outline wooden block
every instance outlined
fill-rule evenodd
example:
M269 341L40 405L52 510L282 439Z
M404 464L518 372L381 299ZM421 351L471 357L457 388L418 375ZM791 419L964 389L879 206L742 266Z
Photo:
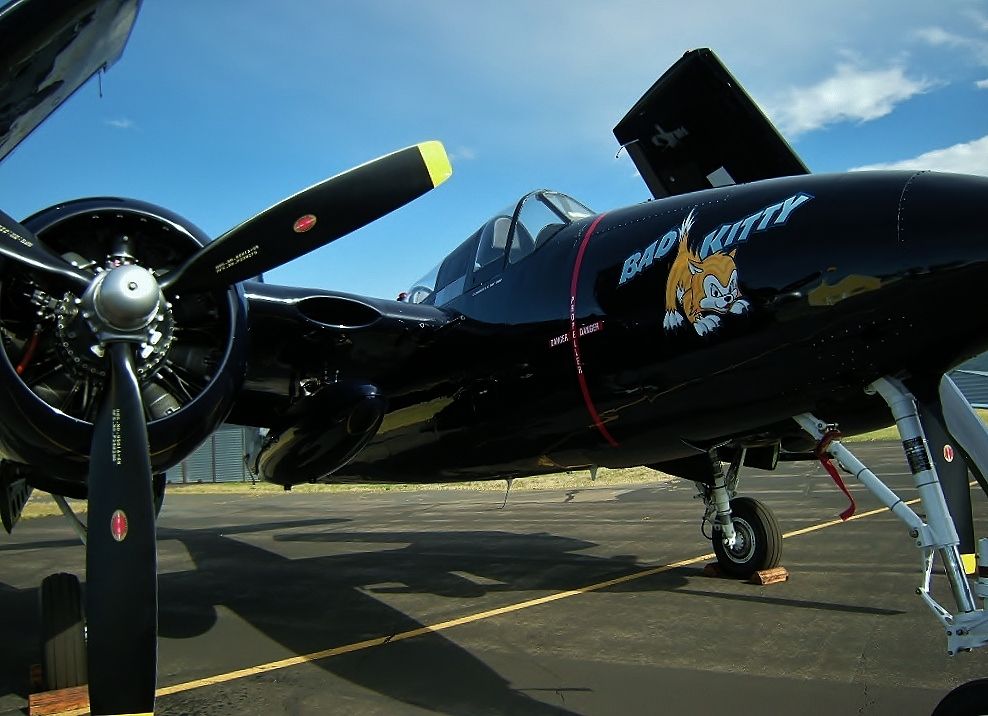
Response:
M29 696L28 711L29 716L53 716L67 712L73 712L81 709L89 711L88 685L32 694Z
M724 576L717 562L706 564L703 570L703 575L707 577L719 577Z
M788 570L784 567L777 567L771 569L759 571L754 573L749 580L750 583L760 585L767 585L787 581L789 577Z

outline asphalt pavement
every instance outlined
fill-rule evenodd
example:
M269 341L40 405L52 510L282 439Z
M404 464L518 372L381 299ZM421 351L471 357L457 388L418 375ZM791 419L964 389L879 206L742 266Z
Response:
M919 582L919 556L904 528L888 511L786 537L783 562L792 575L787 583L759 586L703 575L711 545L699 532L702 507L688 482L659 480L655 484L537 491L513 490L503 510L501 491L444 491L238 495L193 495L171 490L159 521L160 627L158 714L782 714L927 714L954 685L988 675L988 652L947 657L944 632L914 592ZM61 517L25 521L0 547L0 715L25 713L28 665L38 661L37 586L46 574L60 570L84 574L84 552ZM769 504L787 533L828 524L847 504L819 466L797 463L771 473L747 471L739 491ZM896 444L868 444L856 452L908 500L916 495ZM879 507L876 501L855 485L859 515ZM985 497L975 494L979 527L988 525ZM952 606L944 577L937 575L935 592Z

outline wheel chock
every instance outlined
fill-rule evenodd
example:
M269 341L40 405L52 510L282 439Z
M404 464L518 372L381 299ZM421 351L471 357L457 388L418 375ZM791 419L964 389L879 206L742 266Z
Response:
M788 581L789 577L789 571L784 567L776 567L769 569L755 572L747 581L748 583L763 586ZM721 569L718 563L713 562L706 565L703 570L703 575L707 577L722 578L729 578Z
M785 567L777 567L769 569L755 572L748 580L749 583L759 585L766 585L788 581L789 573Z
M89 703L88 684L51 691L46 691L30 694L28 701L28 716L54 716L67 713L77 713L81 710L89 710Z

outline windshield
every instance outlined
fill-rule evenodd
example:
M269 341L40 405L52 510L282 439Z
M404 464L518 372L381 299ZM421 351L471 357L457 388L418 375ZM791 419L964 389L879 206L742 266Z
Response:
M427 303L441 305L461 294L469 284L468 278L473 275L475 281L482 272L500 271L506 263L515 264L539 248L571 223L594 215L593 211L573 198L559 192L541 190L528 193L519 201L498 212L426 275L417 281L399 298L411 303Z
M533 251L539 248L566 226L574 221L591 216L593 212L577 201L567 196L556 192L538 191L528 195L520 201L516 212L509 258L509 263L516 263Z
M434 292L440 266L438 263L424 276L416 281L410 289L403 294L399 295L399 300L403 300L409 303L422 303Z

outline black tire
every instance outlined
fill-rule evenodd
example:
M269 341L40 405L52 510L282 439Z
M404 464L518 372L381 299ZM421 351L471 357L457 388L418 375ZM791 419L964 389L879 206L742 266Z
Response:
M982 716L988 713L988 679L978 679L964 684L954 689L942 700L934 711L932 716Z
M46 690L54 690L87 684L87 669L85 631L80 582L74 574L58 573L47 577L42 582L40 592L42 639L42 671Z
M778 566L781 560L782 544L782 535L777 521L767 506L757 500L746 497L731 499L732 518L738 538L736 546L729 549L722 543L720 530L714 530L712 542L720 569L728 576L745 579L749 578L756 572Z

